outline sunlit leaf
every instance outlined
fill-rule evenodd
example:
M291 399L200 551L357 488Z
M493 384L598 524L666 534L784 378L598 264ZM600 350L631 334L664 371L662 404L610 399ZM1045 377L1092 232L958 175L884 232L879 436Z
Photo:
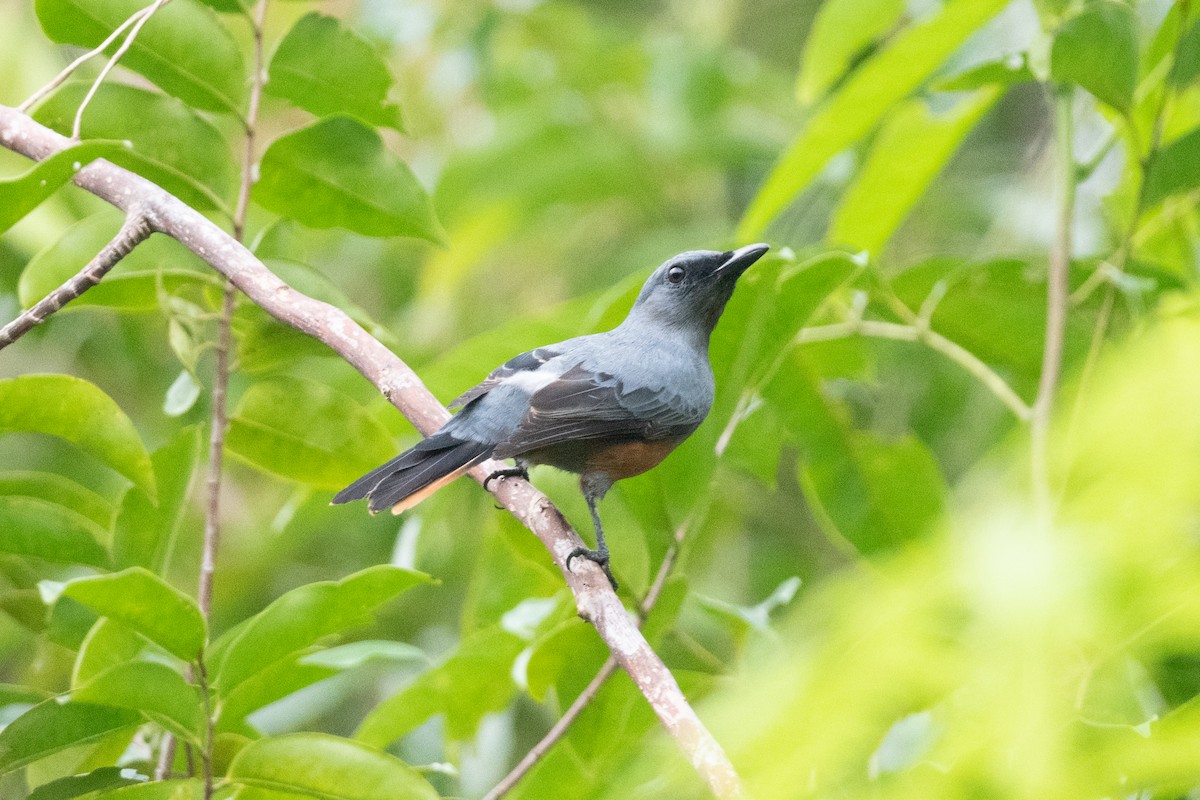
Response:
M100 460L154 497L155 481L149 456L133 424L112 399L94 385L82 379L64 375L25 375L20 377L0 381L0 433L25 432L41 433L60 437Z
M299 587L283 595L262 611L226 634L217 642L213 652L214 673L213 684L226 693L261 670L280 660L329 636L369 624L373 613L378 607L413 587L431 582L431 578L423 573L379 564L336 582L320 582Z
M301 733L253 741L241 750L230 765L228 779L255 791L239 792L239 797L278 797L280 792L288 796L317 797L327 800L436 800L439 795L419 773L399 759L358 742L318 733Z
M996 89L981 90L948 113L935 113L923 100L917 99L901 104L888 116L874 142L867 159L843 197L833 217L827 237L830 242L878 254L934 179L978 122L1001 96Z
M203 647L206 635L205 621L194 601L153 574L140 567L132 567L118 573L75 580L65 585L64 595L92 609L97 613L118 621L185 661L194 660Z
M65 777L37 787L29 796L27 800L68 800L109 789L136 784L140 781L122 776L122 769L118 767L102 767L86 774Z
M819 109L789 146L762 186L743 218L738 231L740 240L751 241L759 238L770 222L804 190L829 159L864 136L875 127L892 106L911 93L971 34L1006 4L1004 0L962 0L948 3L931 19L916 24L898 35L853 74L839 91Z
M341 227L370 237L413 236L437 242L444 238L430 199L407 165L387 150L377 132L350 116L331 116L274 141L263 155L260 180L255 184L253 198L266 208L314 228Z
M270 63L269 80L264 88L265 92L281 97L318 116L342 112L352 114L371 124L402 129L399 107L386 101L393 79L385 61L366 40L334 18L313 12L298 20L280 43Z
M256 383L243 395L232 415L226 445L231 453L260 469L306 484L325 489L339 489L396 454L390 436L380 423L353 400L321 383L294 378L276 378Z
M80 484L63 476L52 473L17 471L0 472L0 496L15 496L36 498L62 506L84 517L104 529L112 523L113 507L106 499Z
M129 661L105 671L72 692L72 702L86 702L136 710L176 735L186 738L194 744L201 745L204 734L203 706L198 689L187 683L177 671L160 663L145 661Z
M245 67L240 50L232 36L212 10L193 0L175 0L159 9L140 31L132 46L122 59L121 64L142 74L168 93L199 109L239 115L245 91ZM37 0L34 6L45 34L56 42L90 48L98 45L129 16L147 5L141 0Z
M149 647L146 640L125 625L105 616L97 620L87 633L79 647L71 677L72 688L83 686L102 673L120 665L132 661ZM64 602L60 599L55 608Z
M1055 34L1051 55L1051 74L1059 82L1078 84L1100 100L1119 111L1129 111L1137 81L1138 60L1137 22L1130 7L1115 0L1096 0L1086 4L1080 12L1066 21Z
M1200 127L1170 142L1155 154L1151 162L1144 192L1147 207L1153 206L1171 195L1194 190L1200 186Z
M57 503L31 497L15 496L1 496L0 501L0 552L34 557L53 562L82 564L103 567L109 564L109 555L102 544L107 532L91 520Z
M131 710L84 703L60 703L56 700L49 700L29 710L0 731L0 774L9 772L37 760L69 748L95 741L114 731L134 726L141 722L141 715Z
M897 24L905 10L904 0L880 0L876 2L863 2L859 0L828 0L820 5L805 47L797 90L800 101L806 104L814 103L851 65L860 54Z

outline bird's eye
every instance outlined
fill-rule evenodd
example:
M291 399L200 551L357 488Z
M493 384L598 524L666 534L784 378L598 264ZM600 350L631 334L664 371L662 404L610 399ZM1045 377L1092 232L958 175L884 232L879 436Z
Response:
M679 266L673 266L667 272L666 277L669 283L673 284L677 284L681 282L685 275L685 270Z

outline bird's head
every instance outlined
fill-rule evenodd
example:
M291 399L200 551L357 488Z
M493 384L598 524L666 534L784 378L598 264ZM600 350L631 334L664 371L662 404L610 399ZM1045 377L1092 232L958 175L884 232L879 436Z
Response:
M707 337L713 330L742 273L766 253L769 246L760 243L725 252L700 250L684 252L666 261L646 281L630 314L631 319L649 320L674 326L693 329Z

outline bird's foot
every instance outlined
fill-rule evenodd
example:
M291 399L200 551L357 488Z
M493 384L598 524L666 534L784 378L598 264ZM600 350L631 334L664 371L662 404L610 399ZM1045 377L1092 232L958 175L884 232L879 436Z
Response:
M567 556L566 563L567 570L570 570L572 560L577 557L581 557L591 561L598 565L602 570L610 583L614 592L618 589L618 584L613 575L610 568L610 558L607 549L601 550L593 550L583 547L577 547Z
M497 470L491 473L483 482L483 487L486 491L490 491L489 486L492 481L498 479L512 477L519 477L524 480L528 481L530 477L527 469L520 466L518 467L506 468Z

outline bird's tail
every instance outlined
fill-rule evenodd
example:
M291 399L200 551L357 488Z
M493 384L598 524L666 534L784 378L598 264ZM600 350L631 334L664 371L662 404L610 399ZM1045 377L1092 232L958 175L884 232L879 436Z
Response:
M416 505L434 492L488 457L494 445L455 438L447 433L438 433L422 441L412 448L360 478L337 494L332 501L334 505L365 498L369 498L369 510L374 513L390 507L395 515Z

